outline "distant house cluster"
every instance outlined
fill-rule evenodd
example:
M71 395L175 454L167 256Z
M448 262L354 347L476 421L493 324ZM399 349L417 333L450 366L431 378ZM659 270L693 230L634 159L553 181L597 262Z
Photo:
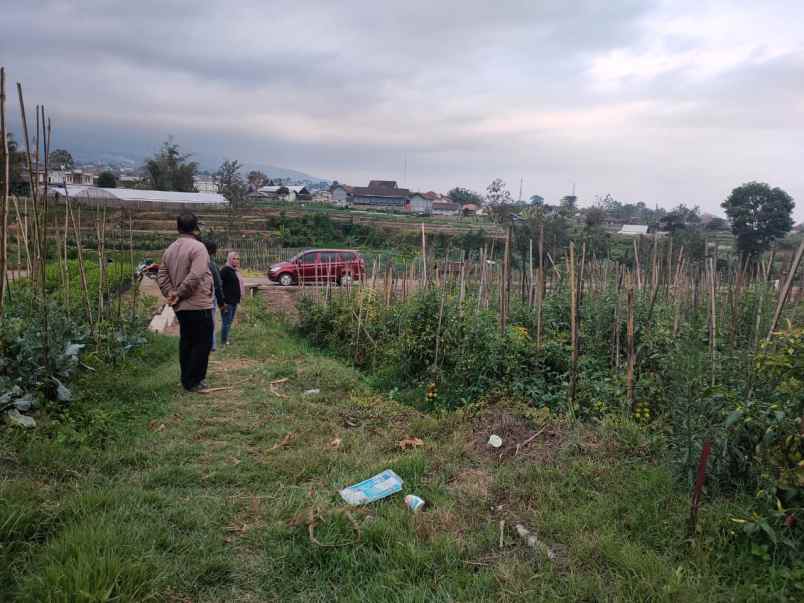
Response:
M313 196L305 185L270 185L261 187L249 195L251 199L260 200L294 202L313 201Z
M462 205L453 202L447 197L431 191L425 193L413 192L406 188L400 188L396 181L384 180L371 180L367 186L363 187L335 184L330 187L331 202L337 206L361 210L371 210L427 216L431 215L452 216L461 215Z
M201 193L218 193L218 187L214 177L207 175L200 175L193 178L193 184L196 190Z
M37 179L39 186L43 186L46 180L48 185L62 186L66 184L71 185L92 186L96 184L97 180L97 175L80 169L61 169L57 170L51 169L46 172L42 167L37 173Z

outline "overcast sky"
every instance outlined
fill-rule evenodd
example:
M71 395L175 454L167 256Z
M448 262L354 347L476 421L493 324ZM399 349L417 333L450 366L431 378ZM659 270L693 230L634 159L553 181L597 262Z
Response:
M23 82L27 103L45 103L55 123L54 144L82 155L116 152L139 158L153 152L168 135L210 168L227 157L252 166L267 163L361 186L371 179L395 179L413 189L444 191L459 184L481 191L495 177L503 178L516 198L523 177L525 197L537 192L552 203L575 187L583 205L607 193L623 201L669 206L682 202L720 213L719 204L737 184L756 179L783 188L798 200L795 219L804 220L804 1L600 0L577 1L395 0L186 1L182 0L28 0L3 7L0 23L0 59L12 82Z

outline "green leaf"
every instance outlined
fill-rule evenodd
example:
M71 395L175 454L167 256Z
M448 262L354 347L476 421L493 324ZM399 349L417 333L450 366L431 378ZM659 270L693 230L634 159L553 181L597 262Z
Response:
M758 526L767 534L770 539L774 544L774 546L778 542L776 534L774 530L773 530L765 519L763 519L758 522Z
M725 427L728 428L732 427L737 422L742 419L743 415L743 411L737 410L731 412L726 419L725 423Z

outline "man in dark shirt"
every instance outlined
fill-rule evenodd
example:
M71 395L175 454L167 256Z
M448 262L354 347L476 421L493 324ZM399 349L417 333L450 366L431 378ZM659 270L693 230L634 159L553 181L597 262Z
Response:
M207 239L204 243L209 255L209 267L212 274L214 291L215 304L223 313L225 308L224 297L222 287L222 283L219 269L214 259L218 248L216 242ZM213 319L213 331L211 352L216 351L216 344L214 332L215 314L214 308L212 313Z

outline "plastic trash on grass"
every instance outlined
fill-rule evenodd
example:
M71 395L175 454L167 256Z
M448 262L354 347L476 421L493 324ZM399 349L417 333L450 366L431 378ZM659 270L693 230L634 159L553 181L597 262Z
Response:
M386 497L398 492L402 489L403 481L393 470L386 470L370 478L359 483L341 490L340 495L347 503L354 506L367 504Z

